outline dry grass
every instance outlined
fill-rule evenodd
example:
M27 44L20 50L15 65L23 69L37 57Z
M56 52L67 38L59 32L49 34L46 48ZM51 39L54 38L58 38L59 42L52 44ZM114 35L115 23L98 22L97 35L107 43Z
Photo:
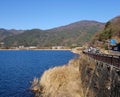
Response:
M73 60L69 62L69 65L62 66L58 67L55 67L44 72L44 74L42 76L40 81L38 83L38 81L36 78L33 82L33 91L35 87L35 89L37 97L81 97L80 94L80 79L79 64L79 60Z

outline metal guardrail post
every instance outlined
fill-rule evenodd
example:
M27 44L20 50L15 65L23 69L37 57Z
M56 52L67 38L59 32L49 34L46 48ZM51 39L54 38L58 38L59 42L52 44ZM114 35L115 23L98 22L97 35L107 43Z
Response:
M117 67L120 67L120 55L119 58L119 66Z
M113 56L112 54L111 61L111 65L113 65Z

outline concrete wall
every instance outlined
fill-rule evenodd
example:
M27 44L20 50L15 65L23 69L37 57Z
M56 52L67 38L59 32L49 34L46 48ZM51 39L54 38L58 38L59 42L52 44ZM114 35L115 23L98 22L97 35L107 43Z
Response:
M102 62L96 61L91 58L88 57L84 55L82 55L81 58L80 68L81 80L82 83L83 95L81 96L86 97L120 97L120 69L114 67L108 64Z

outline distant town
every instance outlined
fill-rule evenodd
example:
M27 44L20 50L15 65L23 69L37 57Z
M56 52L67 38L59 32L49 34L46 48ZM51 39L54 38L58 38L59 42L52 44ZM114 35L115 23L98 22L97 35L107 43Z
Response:
M66 49L70 49L70 47L61 46L57 46L45 47L31 46L27 46L27 47L23 45L12 47L5 47L3 42L1 42L0 45L0 50L5 50L3 49L9 50L13 50L11 49L16 50L32 50L45 49L58 50Z

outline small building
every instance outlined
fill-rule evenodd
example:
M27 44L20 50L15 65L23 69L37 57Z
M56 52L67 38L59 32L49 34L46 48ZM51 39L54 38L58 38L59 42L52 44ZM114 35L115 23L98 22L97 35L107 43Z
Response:
M52 49L64 49L64 46L53 46Z
M24 45L22 45L17 48L22 49L24 48Z
M4 42L0 42L0 47L3 48L4 46Z
M37 47L35 46L30 46L29 49L37 49Z

